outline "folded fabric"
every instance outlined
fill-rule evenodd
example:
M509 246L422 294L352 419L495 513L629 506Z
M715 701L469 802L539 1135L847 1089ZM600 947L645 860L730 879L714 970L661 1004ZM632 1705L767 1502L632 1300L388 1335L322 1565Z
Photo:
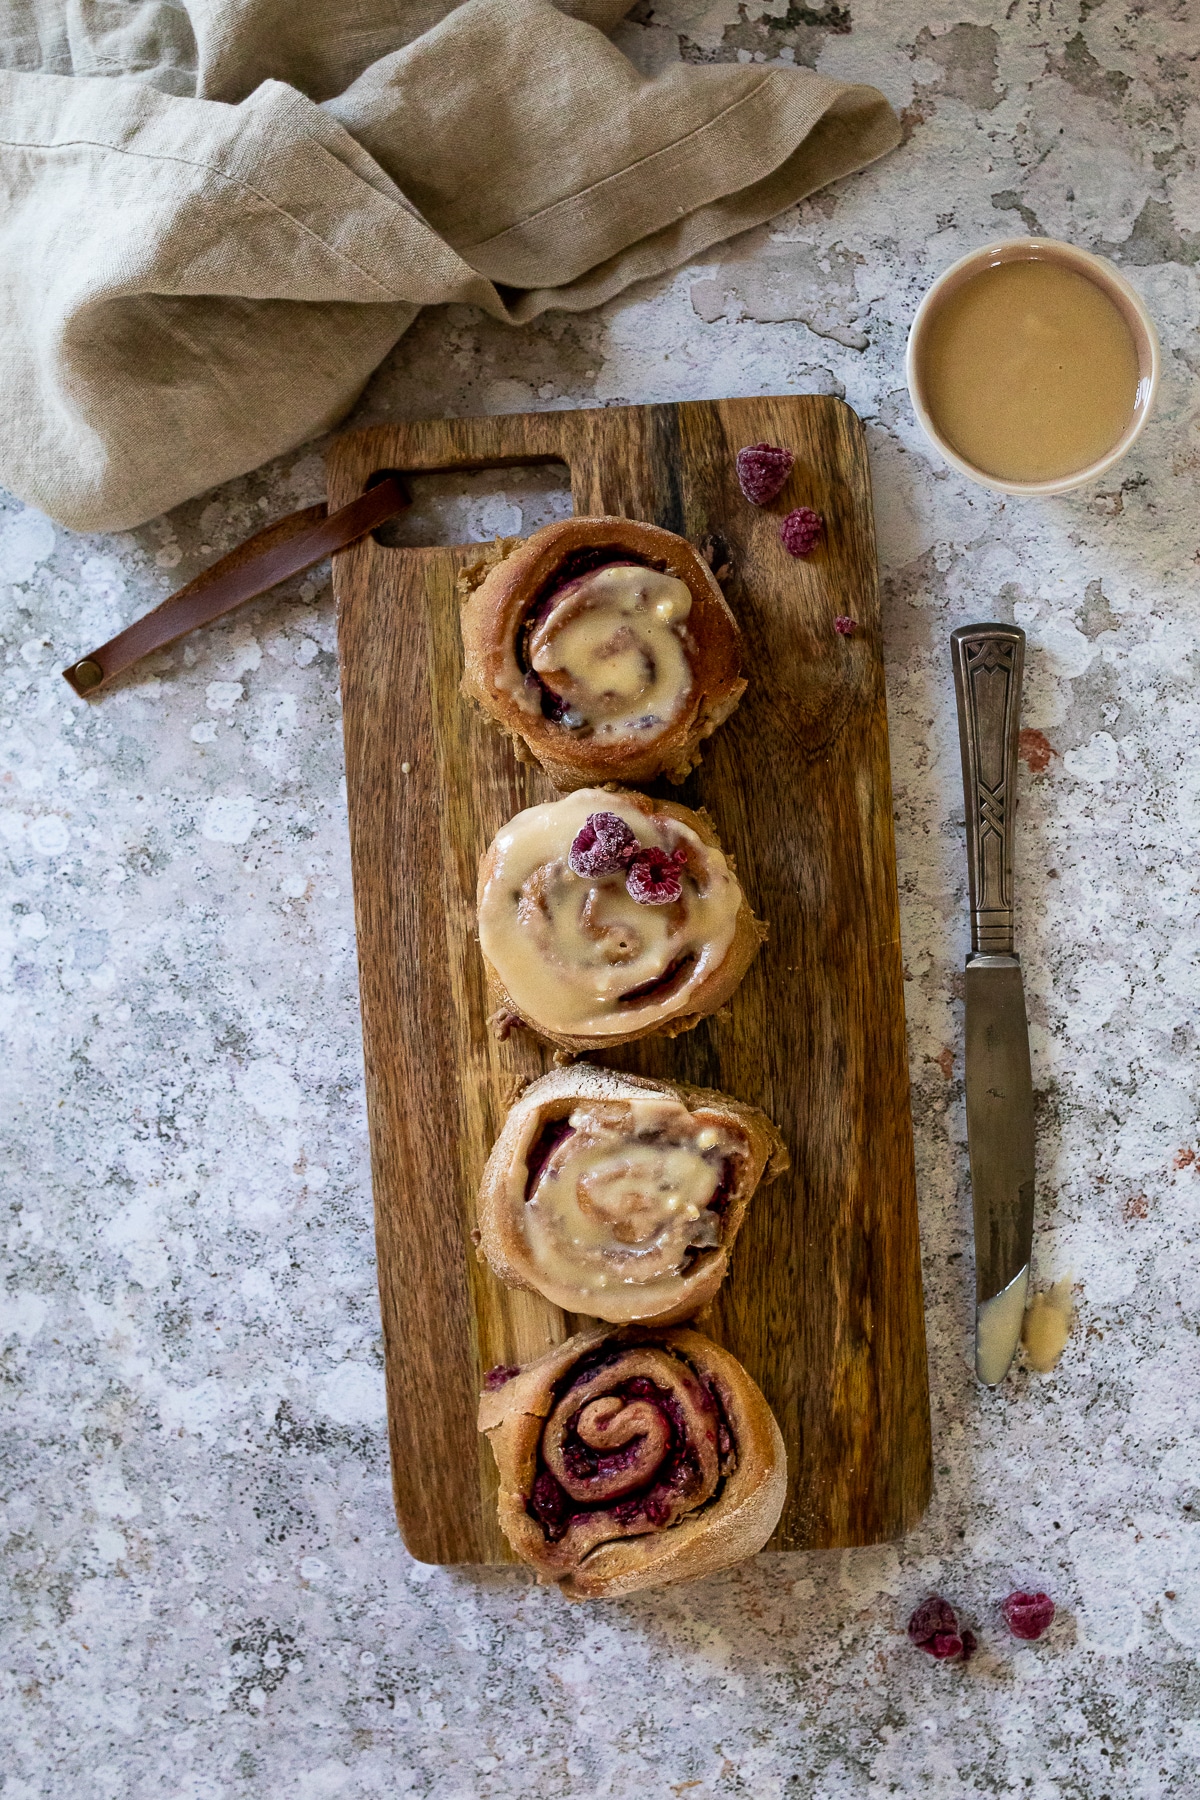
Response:
M0 395L0 483L74 529L124 529L269 459L336 423L423 305L464 301L518 325L549 308L582 310L765 219L809 191L878 157L899 141L896 117L878 91L775 65L679 65L648 79L605 38L630 0L343 0L334 8L300 0L15 0L0 28Z

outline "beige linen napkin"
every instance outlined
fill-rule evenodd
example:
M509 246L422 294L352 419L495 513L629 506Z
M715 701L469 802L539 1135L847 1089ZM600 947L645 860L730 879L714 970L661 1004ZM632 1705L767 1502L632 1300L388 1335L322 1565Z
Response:
M797 198L883 154L899 140L896 117L878 91L775 65L678 65L647 79L602 35L627 11L628 0L337 0L11 0L0 26L0 483L75 529L126 528L278 454L337 422L422 305L457 300L518 324L549 308L582 310L770 216Z

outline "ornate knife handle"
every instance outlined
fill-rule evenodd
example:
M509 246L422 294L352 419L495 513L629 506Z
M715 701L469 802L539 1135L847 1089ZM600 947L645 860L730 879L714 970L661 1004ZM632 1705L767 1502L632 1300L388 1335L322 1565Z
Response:
M971 914L972 953L1012 954L1014 948L1012 851L1016 797L1016 773L1025 634L1020 628L994 622L958 628L950 635L957 704L964 787Z

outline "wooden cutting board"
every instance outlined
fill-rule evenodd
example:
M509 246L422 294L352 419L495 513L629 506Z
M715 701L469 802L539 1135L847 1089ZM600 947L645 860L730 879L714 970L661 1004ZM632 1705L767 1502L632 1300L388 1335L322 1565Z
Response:
M718 1088L763 1107L789 1143L793 1170L754 1199L726 1284L704 1326L750 1369L776 1413L787 1445L790 1490L772 1549L848 1546L898 1537L922 1515L931 1487L928 1399L885 700L869 474L861 421L832 397L792 396L410 423L343 435L328 457L330 505L348 503L379 470L428 471L557 460L568 464L575 511L641 517L697 540L723 538L734 570L725 590L744 631L749 691L678 796L708 809L770 938L722 1020L708 1019L690 1034L618 1048L597 1061ZM389 548L370 538L335 556L350 820L392 1462L397 1513L408 1549L423 1562L511 1562L494 1517L494 1463L474 1424L481 1371L526 1360L583 1324L531 1294L506 1291L472 1252L475 1188L516 1083L550 1067L550 1053L522 1030L500 1044L491 1034L473 912L477 859L500 826L518 810L554 796L546 777L516 762L510 746L462 699L457 572L480 548ZM735 450L762 440L793 447L798 464L780 502L760 511L744 501L735 483ZM781 514L803 502L825 514L826 542L808 561L789 558L777 538ZM858 622L852 638L834 632L836 614Z

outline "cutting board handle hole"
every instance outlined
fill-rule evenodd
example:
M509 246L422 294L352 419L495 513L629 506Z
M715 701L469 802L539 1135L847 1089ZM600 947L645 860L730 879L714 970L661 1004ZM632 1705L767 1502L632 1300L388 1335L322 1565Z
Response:
M402 548L462 545L487 542L499 537L522 537L547 524L573 515L570 473L566 463L558 460L535 461L427 472L378 471L372 482L394 472L402 477L412 496L412 506L372 534L385 547Z

